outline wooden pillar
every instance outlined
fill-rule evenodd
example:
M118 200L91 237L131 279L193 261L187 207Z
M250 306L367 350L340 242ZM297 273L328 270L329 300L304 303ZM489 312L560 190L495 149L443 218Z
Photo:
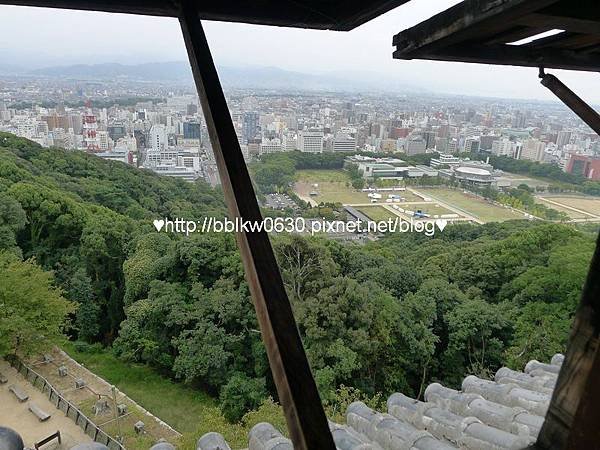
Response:
M600 319L600 240L599 238L584 288L581 301L576 314L565 357L544 423L535 448L540 450L593 449L599 448L600 438L600 355L599 351Z
M268 236L265 232L237 232L236 237L270 365L287 423L290 436L296 450L335 450L325 413L302 344L292 310ZM231 217L238 217L244 220L257 221L262 219L251 180L240 147L198 12L193 1L187 0L183 2L179 19L220 176L225 198Z
M545 73L542 67L540 71L541 84L547 88L552 92L567 106L576 114L591 128L598 134L600 135L600 115L583 100L556 77L554 75Z

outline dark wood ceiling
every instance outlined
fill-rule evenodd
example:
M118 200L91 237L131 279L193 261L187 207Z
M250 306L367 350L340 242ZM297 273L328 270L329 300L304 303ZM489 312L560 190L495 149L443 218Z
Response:
M600 0L467 0L425 21L394 36L393 43L396 48L393 58L402 59L422 59L539 67L554 68L588 71L600 71ZM558 34L519 45L508 44L551 30L565 30Z
M212 20L292 27L348 31L410 0L214 0L210 1L196 0L188 0L198 8L203 19ZM113 12L178 17L181 9L181 1L174 0L11 0L0 0L0 4L4 4Z

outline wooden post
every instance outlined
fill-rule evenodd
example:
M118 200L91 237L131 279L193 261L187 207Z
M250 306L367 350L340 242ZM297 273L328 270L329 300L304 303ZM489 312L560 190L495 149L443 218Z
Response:
M598 134L600 135L600 115L576 94L557 78L554 75L545 73L542 67L540 71L541 84L547 88L552 92L567 106L576 114L591 128Z
M290 436L296 450L335 450L325 413L302 344L292 310L267 233L263 232L236 232L236 237L267 353L271 369L286 419ZM262 219L252 184L241 150L196 6L200 4L188 0L183 2L180 21L188 54L220 176L225 198L231 217L251 221L258 221Z
M599 337L600 333L600 240L598 240L580 303L574 321L565 357L544 423L535 448L547 450L590 449L598 448L600 437L600 382L598 378L600 367Z

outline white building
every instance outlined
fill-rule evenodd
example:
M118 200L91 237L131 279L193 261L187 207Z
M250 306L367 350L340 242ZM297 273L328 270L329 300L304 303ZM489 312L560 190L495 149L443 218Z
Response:
M153 151L157 152L161 151L165 149L167 145L167 135L166 131L165 126L160 124L156 124L151 127L149 135L149 141L150 147Z
M109 136L107 131L99 131L97 132L98 140L98 145L101 151L106 151L110 150L111 146L111 140Z
M154 167L152 170L161 175L184 179L183 180L187 181L194 181L201 176L201 172L197 171L192 168L181 166L168 164L162 164Z
M260 154L280 152L282 148L281 142L279 138L269 139L263 138L260 147Z
M282 150L285 151L293 151L297 149L297 138L296 134L290 131L284 133L282 139Z
M334 136L333 141L333 152L356 152L356 138L351 135L347 133L339 132Z
M433 168L437 168L443 166L453 167L454 166L459 166L461 162L461 159L450 154L440 154L438 158L432 158L430 161L430 166Z
M516 149L516 145L512 140L511 142L508 138L504 138L499 140L495 140L492 144L491 153L497 156L506 156L514 158Z
M300 130L298 137L298 142L297 147L301 152L314 153L323 153L323 143L324 135L323 130L319 129Z
M96 156L106 160L119 161L128 164L131 162L129 149L126 147L121 147L117 146L111 151L102 152L96 153Z
M542 161L544 156L545 144L537 139L528 139L523 142L520 154L518 159L525 159L533 161Z

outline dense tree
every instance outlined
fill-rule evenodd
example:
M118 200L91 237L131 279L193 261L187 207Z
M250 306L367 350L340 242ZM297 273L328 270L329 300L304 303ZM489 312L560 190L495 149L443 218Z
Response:
M63 298L61 291L53 285L53 278L51 273L43 271L33 260L22 261L12 253L0 252L0 356L17 353L26 355L43 350L63 338L63 327L67 316L75 311L75 305Z
M247 411L257 409L265 399L266 395L265 378L250 378L243 373L234 373L229 380L223 387L220 394L220 404L221 410L225 418L231 422L237 422L245 415Z
M182 235L155 232L151 221L157 217L198 219L226 215L221 192L201 182L185 183L80 152L45 149L29 141L0 132L0 250L5 250L0 259L0 351L27 350L60 337L64 317L69 316L68 330L70 337L111 346L121 358L150 365L163 373L217 396L228 419L236 422L246 410L257 407L268 395L276 396L234 236L222 233ZM433 237L410 233L399 233L362 245L296 235L272 235L272 243L305 347L323 399L334 411L351 398L378 399L396 390L420 397L426 384L435 379L456 387L468 372L488 376L503 364L520 369L529 358L548 359L553 353L563 350L594 246L596 228L523 221L481 225L455 224ZM263 156L253 168L260 190L288 189L297 169L342 168L343 154L310 155L295 152ZM544 215L531 200L531 191L522 187L506 193L506 200ZM335 217L340 205L326 204L303 212L306 216ZM49 273L23 257L33 257Z

